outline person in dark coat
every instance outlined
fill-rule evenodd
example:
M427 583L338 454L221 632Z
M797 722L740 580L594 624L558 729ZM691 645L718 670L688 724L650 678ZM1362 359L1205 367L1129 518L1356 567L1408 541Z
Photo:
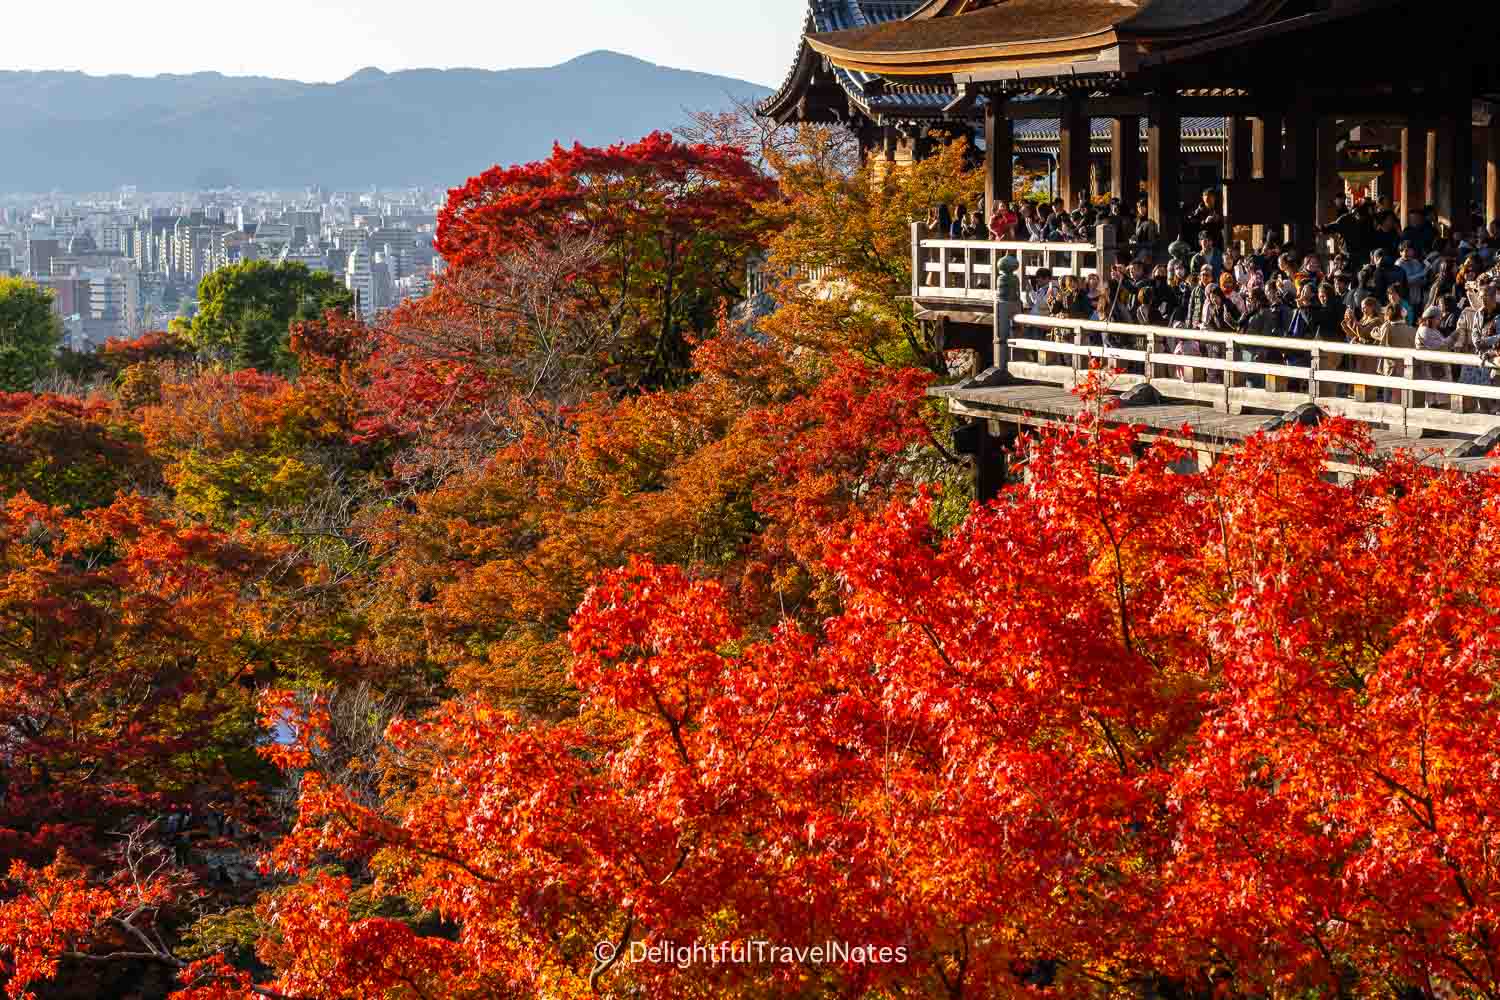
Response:
M1335 286L1328 282L1318 287L1316 308L1311 313L1314 325L1313 337L1316 339L1336 342L1345 340L1342 327L1348 307L1337 293Z
M1416 249L1419 257L1425 257L1431 250L1437 238L1437 231L1428 220L1425 211L1420 208L1413 208L1408 214L1408 224L1402 231L1401 236L1402 242L1410 242Z
M1390 212L1380 215L1370 241L1369 248L1373 251L1379 251L1382 255L1389 253L1393 260L1396 256L1401 240L1401 234L1399 230L1396 216Z
M1204 231L1208 231L1216 245L1220 241L1223 224L1222 210L1219 205L1219 191L1215 188L1204 188L1199 204L1184 217L1182 228L1182 239L1191 242Z
M937 206L936 230L937 228L936 239L948 239L952 229L953 219L949 206L945 203Z

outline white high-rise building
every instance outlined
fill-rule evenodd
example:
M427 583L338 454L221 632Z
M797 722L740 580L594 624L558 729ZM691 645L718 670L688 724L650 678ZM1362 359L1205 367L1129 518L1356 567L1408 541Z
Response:
M366 322L372 322L376 314L377 308L375 287L369 251L364 246L356 246L349 254L345 274L346 287L354 294L357 314Z
M128 338L138 334L141 311L141 294L139 274L130 261L120 260L105 268L88 268L81 275L88 280L90 332L102 343L102 337Z

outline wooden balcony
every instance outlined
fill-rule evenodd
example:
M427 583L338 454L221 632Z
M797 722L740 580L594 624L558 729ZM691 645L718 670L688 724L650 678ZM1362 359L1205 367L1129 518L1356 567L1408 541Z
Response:
M1107 270L1107 256L1114 248L1091 243L1042 243L1019 241L974 241L928 238L924 225L913 226L912 257L912 299L920 305L935 307L978 304L988 306L994 302L1001 261L1008 256L1015 258L1019 265L1017 273L1024 283L1045 267L1056 277L1071 275L1082 277Z
M1500 415L1479 412L1500 402L1500 385L1468 385L1445 377L1451 367L1483 367L1485 360L1475 355L1313 340L1265 337L1022 315L1015 315L1005 345L1007 370L1013 378L1072 387L1095 361L1118 371L1114 378L1120 389L1148 383L1161 398L1203 403L1233 415L1247 411L1290 412L1310 403L1326 413L1381 426L1415 439L1426 434L1482 435L1500 426Z

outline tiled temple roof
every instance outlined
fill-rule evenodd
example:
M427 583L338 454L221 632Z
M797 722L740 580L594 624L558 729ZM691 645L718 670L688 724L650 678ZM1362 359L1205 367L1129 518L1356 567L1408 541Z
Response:
M760 105L760 113L785 120L792 117L798 102L819 75L836 83L851 107L869 119L938 119L957 94L951 82L891 83L871 74L830 65L802 40L797 59L777 93ZM874 29L930 14L938 4L930 0L810 0L804 31L809 34ZM1223 16L1228 8L1244 6L1246 0L1155 0L1148 6L1152 28L1164 28L1180 24L1184 19L1202 15ZM1026 97L1018 97L1009 104L1017 141L1032 152L1055 152L1059 141L1060 122L1056 119L1024 119ZM1188 118L1183 121L1183 140L1187 149L1218 150L1225 145L1225 126L1223 118ZM1109 150L1109 120L1096 118L1092 123L1093 143L1099 153ZM1008 0L994 9L1031 10L1032 0ZM1146 12L1121 3L1109 3L1116 13L1123 9L1141 22ZM920 23L941 26L961 18L935 17ZM968 113L977 119L983 108L983 98L971 105ZM1051 7L1069 7L1071 0ZM844 108L834 109L842 117Z
M833 78L852 104L872 120L881 115L920 117L937 117L956 94L951 85L886 87L873 75L834 67L832 71ZM810 0L805 30L806 34L862 29L901 20L923 6L924 0ZM811 51L805 40L800 43L797 58L777 93L762 103L760 111L772 117L794 104L809 75L821 66L822 57Z

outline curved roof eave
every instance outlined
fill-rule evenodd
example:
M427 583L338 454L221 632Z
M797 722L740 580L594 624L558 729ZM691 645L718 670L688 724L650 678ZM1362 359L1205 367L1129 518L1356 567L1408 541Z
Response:
M828 41L829 36L807 36L805 40L817 52L841 63L844 58L886 62L894 65L925 64L934 61L961 59L967 61L990 58L1005 58L1009 56L1054 55L1061 53L1086 51L1112 46L1120 41L1113 27L1081 34L1013 43L961 45L895 51L861 50L841 47Z
M1001 49L983 46L936 49L905 53L893 60L882 53L869 53L836 48L813 36L806 39L809 46L838 67L885 77L914 77L957 76L1003 63L1005 68L1020 71L1045 67L1051 70L1073 65L1080 75L1118 71L1120 42L1113 29L1096 35L1063 41L1084 43L1043 49L1031 46Z
M880 82L861 72L829 63L831 80L824 80L824 59L808 45L807 36L841 30L835 25L850 25L866 28L903 19L901 8L917 9L922 5L916 0L811 0L804 22L804 33L795 58L781 86L756 107L760 115L785 123L798 115L800 102L813 89L831 84L841 88L849 103L850 111L875 121L891 118L904 120L952 117L945 111L955 94L952 84L907 90L877 86Z
M809 46L805 34L800 44L796 60L784 81L775 93L761 101L757 108L759 114L780 121L793 110L799 97L798 92L810 83L816 66L815 60L820 58Z
M1097 72L1088 63L1107 59L1111 48L1117 60L1137 65L1132 55L1158 50L1161 45L1200 45L1218 37L1267 26L1289 0L1007 0L974 9L970 0L930 0L900 21L808 35L805 41L837 67L887 77L964 73L974 69L980 74L970 79L1035 75L1042 67L1067 74L1074 63L1081 74Z

